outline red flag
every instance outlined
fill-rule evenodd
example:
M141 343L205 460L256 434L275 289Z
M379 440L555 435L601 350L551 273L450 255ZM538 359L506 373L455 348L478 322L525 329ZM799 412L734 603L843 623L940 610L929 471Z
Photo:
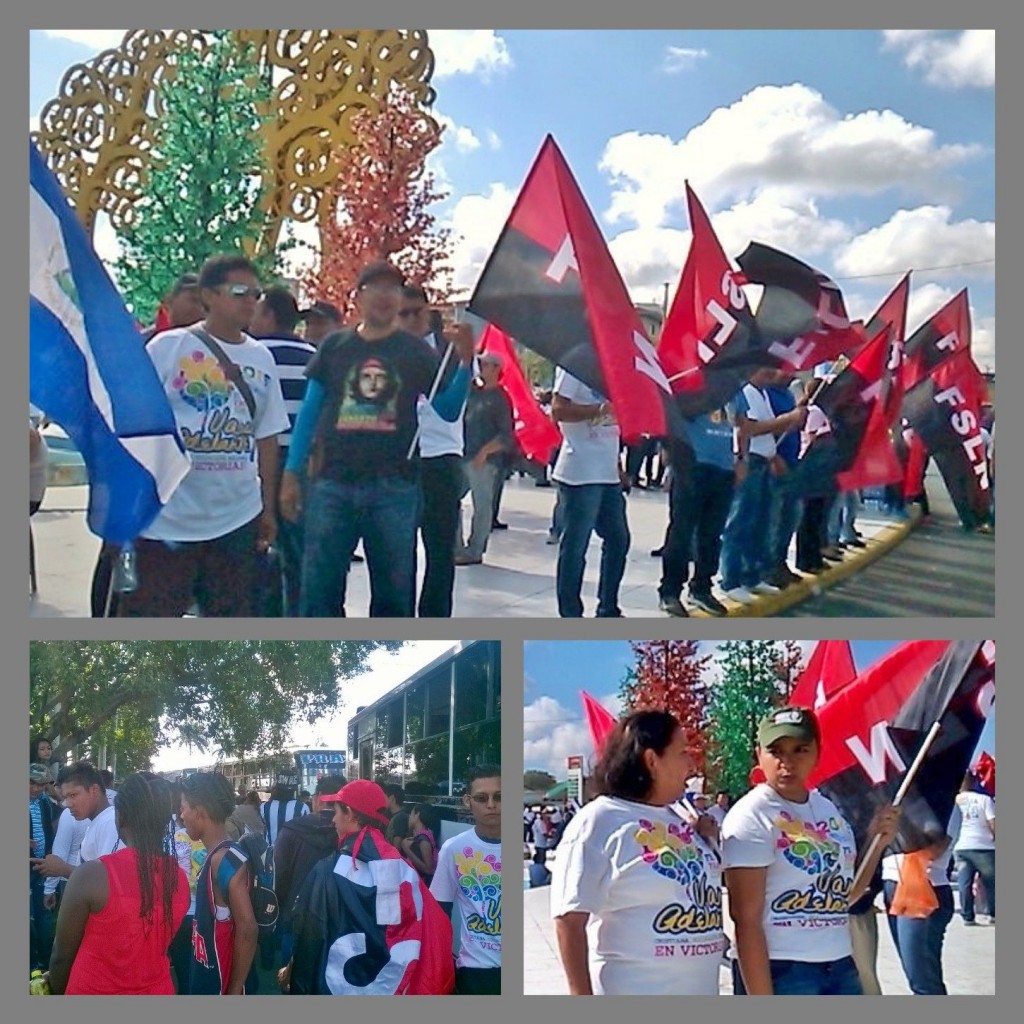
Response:
M904 853L930 845L945 833L960 786L995 698L994 653L991 662L983 653L984 641L915 641L906 643L872 667L818 711L822 755L809 781L835 802L858 836L858 847L864 841L871 816L879 806L891 802L933 725L939 727L905 794L899 834L891 849Z
M742 275L733 269L716 235L706 212L687 181L686 192L692 235L691 244L678 286L659 338L658 354L674 392L683 394L692 400L697 392L708 392L703 403L707 408L716 408L733 396L744 385L750 369L734 365L712 373L727 357L730 363L756 352L763 353L745 295L740 286ZM703 408L688 408L693 402L687 401L687 414L699 413Z
M967 291L966 287L916 330L905 344L906 363L904 373L904 388L909 391L927 377L947 360L965 351L969 352L971 345L971 325Z
M861 391L861 397L870 402L870 409L853 464L846 470L837 474L837 484L843 491L883 485L903 479L903 470L893 444L889 423L886 418L882 395L889 358L893 352L891 341L894 331L891 325L885 325L872 340L854 358L849 366L867 382L867 387Z
M162 302L157 311L153 329L158 332L170 329L173 326L169 312Z
M856 678L856 671L849 642L844 640L824 640L818 642L804 670L790 695L788 703L817 709Z
M502 360L499 383L506 393L512 405L516 440L523 452L530 458L542 465L546 465L553 451L561 442L561 433L539 405L526 379L510 338L492 324L487 324L479 343L479 351L496 353Z
M606 740L617 724L618 719L587 692L581 690L580 694L588 727L596 754L600 755Z
M886 424L891 427L897 423L905 389L905 338L907 307L909 292L910 271L908 272L889 294L869 320L865 329L868 336L872 338L887 325L891 327L888 352L881 374L882 385L880 399Z
M670 385L593 216L560 150L550 135L545 140L476 287L469 306L470 311L495 324L522 343L562 367L611 401L624 439L630 441L643 435L660 436L684 432L672 402Z
M995 798L995 775L996 763L994 757L985 750L975 763L972 769L987 794Z

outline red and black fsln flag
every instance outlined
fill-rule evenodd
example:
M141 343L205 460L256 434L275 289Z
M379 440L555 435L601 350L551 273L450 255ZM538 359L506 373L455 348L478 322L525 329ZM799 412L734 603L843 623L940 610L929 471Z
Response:
M563 368L611 401L624 439L683 434L667 378L593 216L554 138L547 136L479 280L468 307L471 312L492 323L524 345Z
M980 408L987 392L986 384L967 349L961 349L957 354L945 360L906 394L903 403L903 414L937 464L961 521L966 526L976 526L988 520L991 493L984 437L981 433Z
M741 275L733 270L702 205L687 182L686 191L692 234L691 244L679 283L659 338L658 355L683 415L689 417L720 408L740 390L756 366L779 366L779 360L768 354L740 283Z
M944 837L964 774L968 770L995 694L995 651L993 641L916 641L905 644L878 670L867 672L818 711L822 737L822 758L810 781L834 802L854 828L860 849L866 847L868 826L877 807L891 802L934 722L941 725L904 799L900 830L890 852L908 852L931 845Z
M925 379L944 362L971 348L971 325L967 290L963 289L915 331L905 344L906 364L904 374L904 387L908 391Z
M840 287L824 273L777 249L753 241L736 260L749 283L763 285L764 290L755 314L755 321L770 354L784 367L793 372L807 370L820 363L831 361L843 354L852 354L869 340L861 323L850 322Z

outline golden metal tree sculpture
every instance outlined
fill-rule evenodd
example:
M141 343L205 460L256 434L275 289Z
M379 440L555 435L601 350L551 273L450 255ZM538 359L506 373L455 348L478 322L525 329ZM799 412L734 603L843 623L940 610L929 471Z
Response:
M333 174L332 157L355 142L350 120L361 111L378 111L394 86L407 90L427 107L435 99L430 83L434 65L425 30L324 30L237 30L237 37L258 47L261 67L274 89L265 133L266 161L274 176L265 201L266 222L262 237L255 241L254 251L262 253L276 244L284 219L321 223L334 214L324 189ZM173 75L176 55L185 47L206 48L206 36L199 30L137 30L126 32L120 48L105 50L90 61L72 66L64 75L57 96L44 107L35 140L90 232L100 211L107 213L115 230L131 222L133 205L145 191L148 157L161 113L154 87L165 75Z

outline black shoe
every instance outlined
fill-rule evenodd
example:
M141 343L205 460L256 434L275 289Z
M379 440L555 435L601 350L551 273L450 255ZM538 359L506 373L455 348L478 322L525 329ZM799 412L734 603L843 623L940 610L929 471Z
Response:
M501 522L497 520L494 520L491 525L491 530L506 530L509 528L507 523Z
M819 574L825 571L826 567L822 565L811 566L807 567L798 565L797 567L800 573L814 575Z
M790 577L788 573L784 573L781 569L777 569L766 577L766 581L783 591L794 582Z
M728 610L724 604L717 600L710 591L696 591L690 590L688 596L689 600L700 609L715 617L727 616Z
M365 562L365 557L357 553L354 553L351 557L350 561L353 563L361 563Z
M689 613L678 597L670 596L661 596L659 599L659 609L664 612L672 616L679 617L689 617Z
M784 563L778 567L777 572L781 577L788 579L790 583L799 582L802 577L797 573L791 570L787 564Z
M845 547L852 548L863 549L867 547L867 544L859 538L857 538L845 542Z
M662 547L650 550L650 556L653 558L659 558L663 557L664 548Z

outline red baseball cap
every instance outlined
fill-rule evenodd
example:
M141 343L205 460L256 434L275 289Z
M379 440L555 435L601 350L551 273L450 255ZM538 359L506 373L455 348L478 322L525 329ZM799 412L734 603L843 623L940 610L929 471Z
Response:
M339 802L358 812L383 824L388 824L389 819L386 813L387 797L382 788L376 783L369 780L356 780L346 784L337 793L319 796L320 803Z

